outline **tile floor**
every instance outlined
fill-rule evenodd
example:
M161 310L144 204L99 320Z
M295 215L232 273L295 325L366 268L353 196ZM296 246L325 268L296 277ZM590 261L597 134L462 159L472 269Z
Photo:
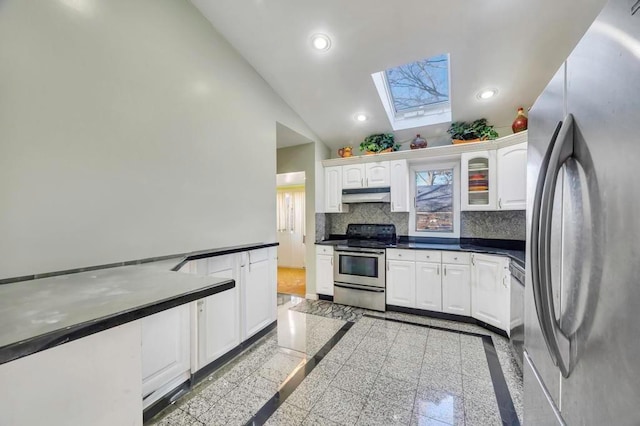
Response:
M186 396L151 420L154 425L237 425L254 424L281 425L488 425L519 424L522 420L522 378L509 350L508 341L477 326L393 312L380 313L323 302L279 296L278 327L231 362L202 382ZM488 363L491 358L496 361L493 366Z

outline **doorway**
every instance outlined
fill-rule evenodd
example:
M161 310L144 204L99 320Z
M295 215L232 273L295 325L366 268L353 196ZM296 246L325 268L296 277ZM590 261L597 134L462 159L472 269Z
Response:
M305 256L306 252L305 243L306 236L305 217L305 172L277 174L277 233L279 245L278 250L278 293L291 294L305 297L306 292L306 273Z

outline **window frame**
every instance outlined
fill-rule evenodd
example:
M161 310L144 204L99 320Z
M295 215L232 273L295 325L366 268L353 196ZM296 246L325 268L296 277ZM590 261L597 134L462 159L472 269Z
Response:
M423 162L415 164L411 166L409 175L410 179L410 197L409 236L420 237L443 238L460 238L461 218L461 200L460 196L461 190L461 168L459 160L449 162ZM442 170L445 169L453 169L453 232L424 231L416 231L416 173L435 170Z

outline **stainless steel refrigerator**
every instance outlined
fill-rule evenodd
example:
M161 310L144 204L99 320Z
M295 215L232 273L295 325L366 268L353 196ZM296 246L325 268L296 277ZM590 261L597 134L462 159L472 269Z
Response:
M524 421L528 425L640 425L640 9L640 0L610 0L530 111L527 180L527 261L525 301Z

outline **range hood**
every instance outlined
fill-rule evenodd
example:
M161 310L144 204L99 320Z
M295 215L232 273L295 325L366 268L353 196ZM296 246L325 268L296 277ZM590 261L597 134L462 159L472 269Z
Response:
M351 189L346 189L342 191L342 203L371 203L375 202L380 203L390 203L390 187L383 187L381 188L373 188Z

